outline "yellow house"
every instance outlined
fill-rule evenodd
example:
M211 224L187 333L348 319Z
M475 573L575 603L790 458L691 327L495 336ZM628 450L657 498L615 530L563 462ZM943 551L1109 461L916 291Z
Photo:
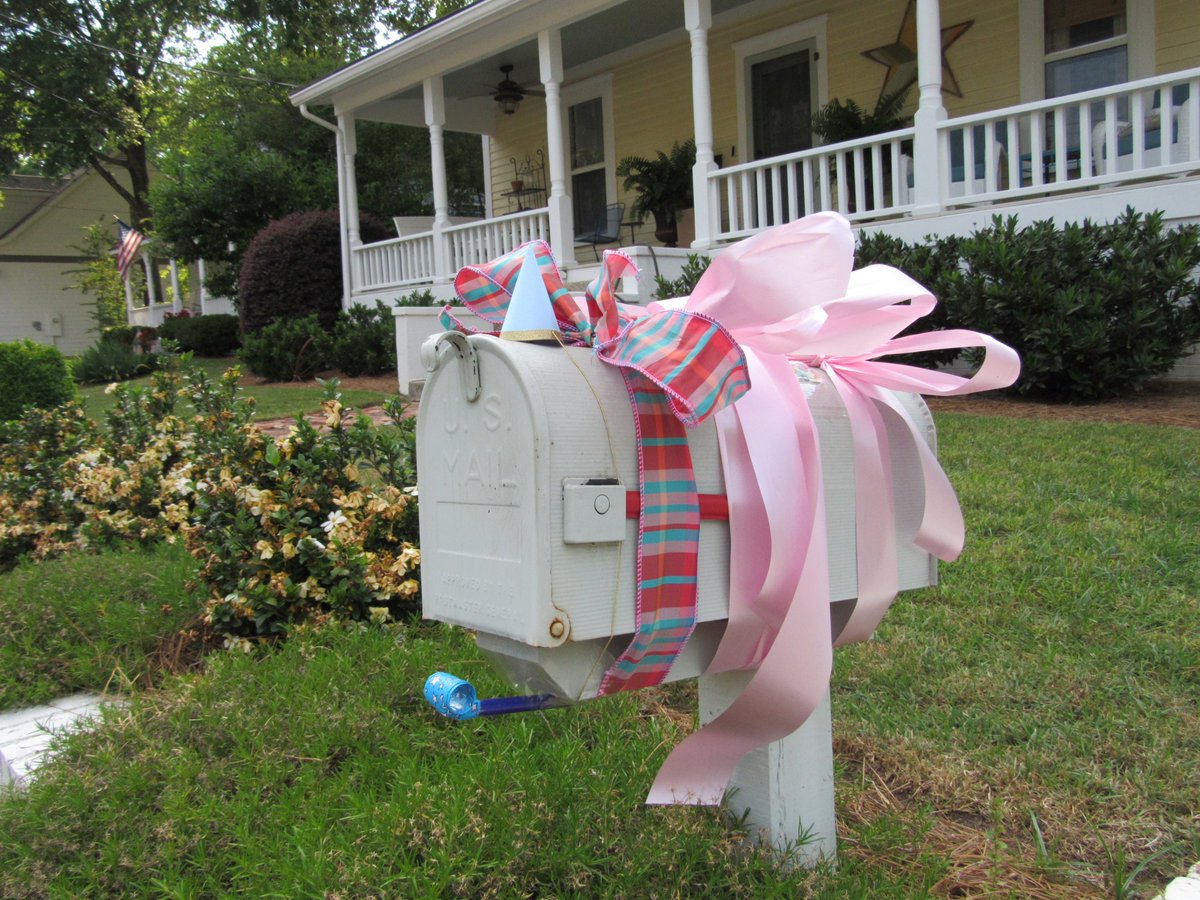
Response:
M687 252L708 251L816 210L838 209L856 225L914 240L930 233L965 233L1000 212L1028 220L1111 219L1127 206L1164 210L1168 222L1200 218L1200 4L1192 0L614 0L482 0L293 93L292 101L337 135L347 301L394 297L421 284L443 289L460 266L488 259L533 236L548 238L571 282L589 277L594 247L577 239L599 227L647 266L673 276ZM396 239L364 245L356 234L355 122L367 119L427 127L432 148L435 217L425 223L399 222ZM681 228L679 249L657 246L654 221L629 215L635 198L624 192L615 170L624 156L652 156L687 138L694 138L693 213ZM480 134L485 160L489 209L482 220L453 224L448 216L442 146L446 129ZM911 126L827 145L811 129L812 114L833 99L853 100L870 112L882 93L906 87ZM313 114L312 106L333 107L333 122ZM604 228L609 206L621 217Z

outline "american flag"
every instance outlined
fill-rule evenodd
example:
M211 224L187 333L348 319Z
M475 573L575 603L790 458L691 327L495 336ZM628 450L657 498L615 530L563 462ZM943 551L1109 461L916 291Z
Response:
M116 260L119 273L122 279L127 279L129 270L145 238L140 232L118 219L117 223L119 236Z

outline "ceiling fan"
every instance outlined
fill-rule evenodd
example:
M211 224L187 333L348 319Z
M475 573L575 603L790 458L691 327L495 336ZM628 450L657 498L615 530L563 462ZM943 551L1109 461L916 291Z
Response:
M524 86L512 80L510 76L514 67L511 63L500 66L500 70L504 77L492 90L492 95L506 115L511 115L516 112L522 99L527 96L545 97L544 91L538 88Z

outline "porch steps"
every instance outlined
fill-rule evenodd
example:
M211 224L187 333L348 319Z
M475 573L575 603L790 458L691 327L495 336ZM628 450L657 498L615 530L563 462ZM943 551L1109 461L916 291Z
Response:
M22 708L0 712L0 787L8 785L18 789L25 787L36 770L46 760L52 739L56 734L81 728L98 715L102 706L121 702L92 693L83 692L64 697L42 706Z

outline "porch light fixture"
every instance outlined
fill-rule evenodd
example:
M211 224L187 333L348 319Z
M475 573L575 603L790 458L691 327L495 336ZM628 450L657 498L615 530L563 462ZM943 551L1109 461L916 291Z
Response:
M526 87L515 81L510 77L514 67L511 63L500 66L503 78L492 90L492 96L506 115L513 115L517 110L522 99L528 96L545 96L544 92L535 88Z
M500 105L501 110L507 115L513 115L518 110L520 102L523 98L523 93L517 90L508 90L501 88L495 93L494 98Z

